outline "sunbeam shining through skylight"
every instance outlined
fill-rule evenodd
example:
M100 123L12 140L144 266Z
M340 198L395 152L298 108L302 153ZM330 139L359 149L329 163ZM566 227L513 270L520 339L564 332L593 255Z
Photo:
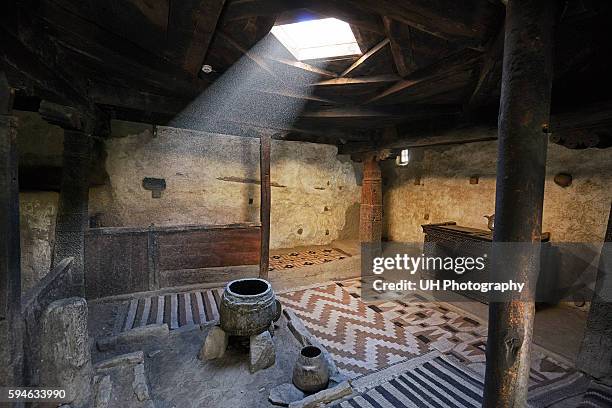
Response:
M327 19L312 20L284 25L274 26L271 31L274 36L294 55L297 60L305 60L334 57L352 55L360 55L361 51L354 35L348 23L342 21L334 18L325 18Z

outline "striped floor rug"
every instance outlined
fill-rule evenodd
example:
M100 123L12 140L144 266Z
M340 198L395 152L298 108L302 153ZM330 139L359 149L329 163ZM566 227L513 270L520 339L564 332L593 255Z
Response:
M607 408L612 407L612 386L594 382L588 389L585 394L582 402L579 408Z
M482 403L482 396L483 382L479 375L463 366L442 355L420 364L389 380L385 381L362 393L347 400L334 405L335 408L447 408L451 407L472 408L480 408Z
M218 310L222 289L210 289L183 293L174 293L142 298L131 299L124 315L119 317L117 324L118 331L126 331L138 327L154 324L166 323L171 330L190 325L207 323L217 321L219 317Z

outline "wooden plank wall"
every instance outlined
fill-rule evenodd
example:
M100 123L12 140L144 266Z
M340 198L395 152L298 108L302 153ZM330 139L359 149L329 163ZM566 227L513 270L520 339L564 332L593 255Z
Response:
M255 265L259 263L260 245L260 228L258 224L233 224L214 226L184 226L137 228L99 228L87 230L85 241L85 282L87 299L92 299L121 294L158 289L170 286L223 282L250 274L249 269L242 268L243 265Z

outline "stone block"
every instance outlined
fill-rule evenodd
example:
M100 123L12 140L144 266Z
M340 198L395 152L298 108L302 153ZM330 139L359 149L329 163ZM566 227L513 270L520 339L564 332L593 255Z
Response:
M145 367L143 363L134 366L134 379L132 385L134 392L139 402L150 400L150 395L149 390L146 379L145 371Z
M250 373L253 373L271 366L275 364L275 347L271 336L268 331L264 331L263 333L250 337L249 366Z
M95 404L94 405L95 408L108 408L110 403L112 391L112 383L109 375L105 375L96 382Z
M217 326L215 326L210 330L200 351L197 357L201 360L211 360L223 357L227 348L228 342L228 337L227 333Z
M291 383L285 383L275 387L270 390L269 401L274 405L282 406L287 407L290 403L301 400L305 397L305 394L294 385Z
M87 323L88 311L85 299L76 297L56 301L50 304L43 314L41 321L41 373L39 386L47 388L60 388L65 389L70 405L74 407L81 407L90 406L91 400L93 372L91 361Z
M101 370L114 368L118 366L125 366L139 364L143 363L144 359L144 355L143 351L138 351L130 353L121 355L103 361L96 364L96 370Z

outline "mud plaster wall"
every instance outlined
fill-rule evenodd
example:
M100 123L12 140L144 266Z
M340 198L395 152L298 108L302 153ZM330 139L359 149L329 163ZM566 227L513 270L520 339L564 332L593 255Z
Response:
M260 194L259 181L259 140L232 136L223 136L159 126L154 133L147 129L137 134L115 135L106 141L106 170L110 179L107 185L90 189L90 212L102 226L125 226L219 224L246 222L258 222ZM337 150L334 146L296 142L272 141L271 162L272 203L271 218L271 248L326 244L338 238L356 238L358 234L359 201L360 191L354 166L350 160L337 156ZM164 178L167 185L160 198L152 198L152 193L141 186L144 177Z
M482 142L455 146L414 150L411 162L406 167L399 167L389 161L383 164L384 236L390 240L408 242L423 242L422 224L452 221L465 226L487 229L487 221L482 215L493 215L495 206L495 182L497 142ZM551 240L559 242L601 242L605 233L612 195L612 149L571 150L549 143L543 219L543 231L551 232ZM573 175L573 184L564 189L554 183L553 178L559 171ZM470 176L479 176L479 184L470 184Z

